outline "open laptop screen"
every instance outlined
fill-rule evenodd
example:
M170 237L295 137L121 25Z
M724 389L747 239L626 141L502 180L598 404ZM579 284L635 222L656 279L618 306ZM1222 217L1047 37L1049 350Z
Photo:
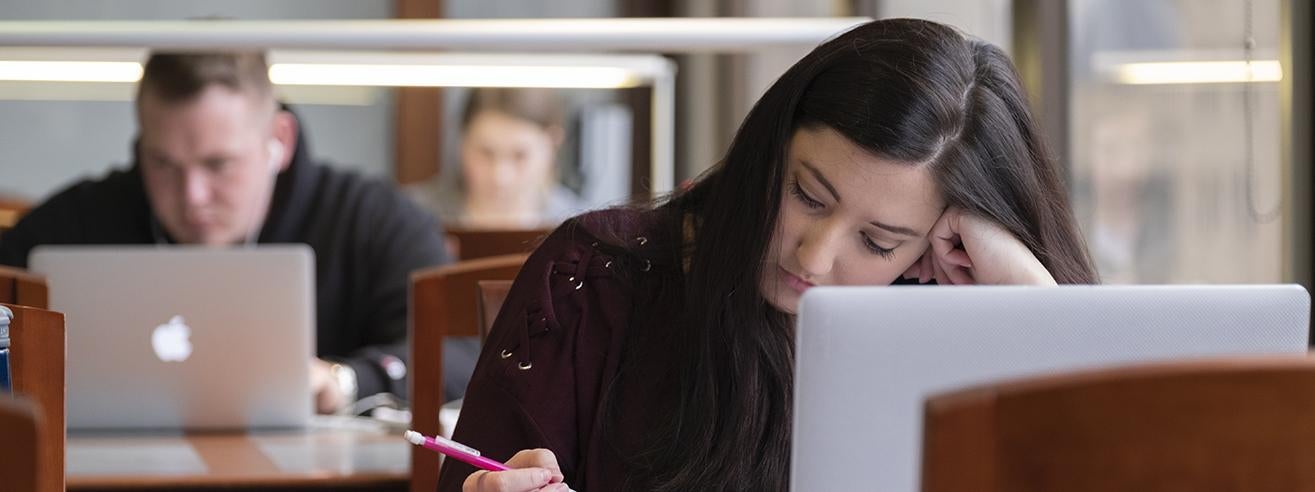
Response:
M221 249L189 246L43 246L36 248L29 259L32 270L47 276L51 309L65 313L68 343L67 366L68 425L70 429L111 428L206 429L303 426L310 418L309 360L314 354L314 259L310 248L300 244Z
M921 452L922 410L927 395L1004 378L1112 364L1180 358L1240 354L1301 353L1307 351L1310 295L1299 285L1249 286L881 287L821 287L808 290L802 300L798 322L792 461L792 490L853 490L856 485L877 490L917 491ZM874 482L851 483L857 475Z

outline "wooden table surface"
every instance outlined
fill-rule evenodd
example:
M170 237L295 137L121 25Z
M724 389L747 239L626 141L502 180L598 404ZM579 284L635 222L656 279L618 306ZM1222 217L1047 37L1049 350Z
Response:
M409 479L410 445L397 433L377 429L353 428L314 428L302 431L280 431L237 433L94 433L71 433L67 442L67 486L69 491L220 488L297 489L404 489Z

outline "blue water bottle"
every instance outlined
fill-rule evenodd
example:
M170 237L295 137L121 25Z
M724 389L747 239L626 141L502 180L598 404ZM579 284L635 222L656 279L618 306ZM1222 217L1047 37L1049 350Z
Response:
M11 392L10 366L9 362L10 336L10 321L13 315L11 311L4 306L0 306L0 392Z

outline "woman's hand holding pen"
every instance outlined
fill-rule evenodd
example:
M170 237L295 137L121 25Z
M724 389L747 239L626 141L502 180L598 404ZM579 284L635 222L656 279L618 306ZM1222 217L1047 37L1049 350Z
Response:
M548 449L521 450L505 463L512 470L493 472L495 471L478 470L467 477L463 484L463 492L528 492L532 491L553 492L566 492L571 489L563 482L564 478L554 454Z
M907 278L918 278L922 283L934 278L939 285L975 284L1056 285L1055 280L1027 246L1002 226L988 219L968 213L957 207L950 207L944 212L929 234L930 248L903 275Z

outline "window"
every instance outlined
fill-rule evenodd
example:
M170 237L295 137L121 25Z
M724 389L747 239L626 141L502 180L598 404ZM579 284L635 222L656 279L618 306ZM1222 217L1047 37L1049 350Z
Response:
M1097 266L1105 283L1139 283L1276 282L1284 280L1281 198L1279 67L1280 0L1075 0L1069 4L1070 122L1070 173L1076 209Z

